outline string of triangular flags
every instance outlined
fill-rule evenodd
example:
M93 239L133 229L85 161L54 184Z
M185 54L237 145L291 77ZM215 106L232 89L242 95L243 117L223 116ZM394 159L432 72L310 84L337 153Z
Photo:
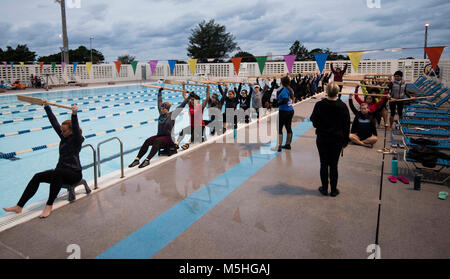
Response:
M426 52L434 70L436 71L441 56L443 51L446 46L437 46L435 47L426 47L424 48ZM362 57L365 52L384 51L390 51L393 49L382 49L380 50L352 51L345 51L348 55L355 72L357 72ZM328 53L315 53L314 57L321 74L323 71L328 57ZM289 73L292 73L293 66L297 55L282 55L287 67ZM267 56L257 56L256 59L260 73L262 74L267 60ZM243 57L235 57L231 59L236 74L238 76ZM194 76L198 59L188 59L187 61L192 74ZM154 76L159 60L150 60L149 63L152 74ZM177 60L168 60L168 63L170 71L170 75L173 75ZM117 73L120 74L121 67L122 63L119 61L114 61ZM92 62L86 62L86 67L89 76L92 68ZM138 61L134 61L130 63L131 65L135 75ZM77 62L72 62L73 67L72 74L74 74L79 63ZM62 61L61 65L63 75L65 69L66 63ZM56 62L51 62L52 71L55 72ZM44 67L44 62L39 62L41 73ZM25 73L24 62L19 62L22 69ZM419 49L417 48L398 48L394 50L409 49ZM7 62L3 61L4 68L7 68ZM13 69L14 62L10 62L11 69ZM208 58L208 61L214 61L214 58ZM335 52L338 53L345 53L343 52ZM282 56L280 55L274 55L277 56Z

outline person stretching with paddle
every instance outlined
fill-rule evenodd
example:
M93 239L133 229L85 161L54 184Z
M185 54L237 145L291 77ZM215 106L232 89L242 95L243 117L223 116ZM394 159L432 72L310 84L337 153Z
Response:
M150 163L150 159L154 157L161 147L166 148L174 145L172 138L172 131L175 124L175 120L177 116L181 113L183 109L190 100L191 96L187 97L173 112L169 112L171 104L167 102L162 103L162 94L163 88L161 87L158 93L158 109L160 115L158 119L158 130L157 135L151 137L147 139L141 147L137 156L133 162L128 166L131 168L139 165L139 169L148 166ZM140 160L147 152L150 146L152 146L149 154L144 161L140 165Z
M75 104L72 108L71 120L66 120L60 125L57 120L50 107L48 102L44 99L43 104L49 120L56 133L61 139L59 147L59 158L58 163L55 169L42 172L35 174L27 186L22 196L16 206L3 209L7 212L21 213L23 208L27 201L33 197L37 191L40 183L50 183L50 193L44 210L39 217L44 218L48 217L51 213L54 201L64 184L72 185L78 182L82 179L82 169L79 157L80 152L84 138L78 122L77 113L78 108Z

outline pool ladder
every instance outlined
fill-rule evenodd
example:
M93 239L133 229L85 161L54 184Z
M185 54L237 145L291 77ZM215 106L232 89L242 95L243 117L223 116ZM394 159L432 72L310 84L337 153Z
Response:
M120 148L121 166L121 177L119 178L123 178L124 176L124 172L123 153L123 144L121 140L117 137L113 137L106 140L99 143L98 143L97 147L97 151L98 173L98 177L102 176L101 175L101 165L100 150L100 146L104 144L105 143L115 140L117 140L120 144ZM95 150L94 153L95 155ZM95 166L95 163L94 164Z
M90 147L92 149L93 153L93 160L94 176L94 189L96 189L98 188L97 181L97 165L96 156L96 152L94 148L91 144L85 144L87 145L82 146L81 150L82 149L86 147Z

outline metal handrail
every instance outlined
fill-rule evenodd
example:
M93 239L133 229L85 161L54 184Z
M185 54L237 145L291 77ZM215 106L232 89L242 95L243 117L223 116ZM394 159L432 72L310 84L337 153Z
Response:
M86 147L90 147L92 149L93 153L93 159L94 175L94 189L96 189L98 188L97 183L97 167L96 152L94 147L90 144L85 144L87 145L82 146L81 150L82 149Z
M101 175L101 167L100 150L100 146L105 143L109 142L116 139L119 141L120 145L121 166L121 177L119 178L123 178L124 177L124 173L123 154L123 144L121 140L117 137L113 137L106 140L99 143L98 143L97 147L98 165L98 177L102 176Z

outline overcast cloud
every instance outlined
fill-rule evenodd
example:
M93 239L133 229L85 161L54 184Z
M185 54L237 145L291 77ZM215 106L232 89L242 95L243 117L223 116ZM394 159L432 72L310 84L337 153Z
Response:
M450 0L409 1L405 0L380 0L381 8L368 8L366 0L277 1L269 0L252 0L248 1L236 0L217 1L201 0L134 0L122 1L100 0L80 0L81 8L66 8L69 42L69 48L76 48L81 44L89 48L89 36L94 36L93 47L101 51L109 62L116 60L117 56L125 54L134 55L141 63L153 59L187 59L186 50L191 29L203 20L214 19L234 35L240 48L255 55L278 54L287 54L293 42L299 39L308 49L319 48L329 48L334 51L407 47L421 47L424 42L424 23L431 23L428 40L429 45L448 45L450 41L450 23L448 16L450 9ZM58 36L61 32L60 6L53 0L2 0L2 16L0 20L0 47L4 48L8 45L26 44L40 56L48 55L59 51L62 41ZM423 49L398 52L381 52L364 54L363 58L396 58L412 56L422 59ZM442 57L448 57L449 50L445 50Z

